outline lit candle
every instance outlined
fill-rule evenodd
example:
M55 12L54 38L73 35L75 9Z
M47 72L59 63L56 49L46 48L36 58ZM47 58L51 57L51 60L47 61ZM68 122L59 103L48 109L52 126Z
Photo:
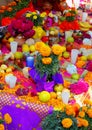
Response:
M34 57L32 56L28 56L26 59L26 65L27 67L31 67L31 69L34 65Z

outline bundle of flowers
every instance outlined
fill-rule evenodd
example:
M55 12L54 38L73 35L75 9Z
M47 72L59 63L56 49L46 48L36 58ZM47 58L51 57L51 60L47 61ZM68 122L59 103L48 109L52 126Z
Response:
M13 36L17 36L18 34L22 34L23 36L27 38L32 37L35 33L36 32L32 29L33 27L33 22L29 20L24 17L21 17L18 19L13 20L9 26L8 25L8 30L11 35Z
M31 20L34 24L36 26L41 26L43 23L44 18L46 15L46 13L44 12L40 14L35 12L30 13L32 12L26 14L26 18Z
M68 10L64 12L63 16L59 17L60 21L61 21L60 28L65 31L68 30L79 30L79 24L76 17L77 17L77 13L76 10L71 8L71 9Z
M53 91L53 86L56 84L61 84L63 83L63 79L61 74L60 73L60 67L59 60L58 58L61 53L62 55L62 47L60 45L56 44L51 47L43 42L37 42L35 45L35 47L38 52L38 53L35 59L35 63L34 68L32 68L29 72L29 73L33 80L37 83L37 87L38 91L42 91L45 90L51 92L49 91Z

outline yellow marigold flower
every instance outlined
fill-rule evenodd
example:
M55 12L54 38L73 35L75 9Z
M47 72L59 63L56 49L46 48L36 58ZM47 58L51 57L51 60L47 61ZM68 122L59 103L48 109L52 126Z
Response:
M31 13L27 13L26 16L26 17L30 17L32 14Z
M13 121L12 120L11 116L7 113L4 115L4 119L7 124L9 124Z
M64 118L61 123L62 124L64 128L70 128L72 126L73 122L70 118Z
M53 45L52 47L52 51L55 55L59 55L62 54L62 47L61 46L56 44L57 45Z
M48 57L46 58L42 58L42 63L45 64L50 64L52 62L52 58Z
M91 108L87 110L87 113L90 118L92 118L92 108Z
M36 42L35 47L36 50L39 51L40 51L40 48L44 45L46 44L43 42Z
M82 119L85 115L85 112L84 111L80 111L79 114L79 115Z
M35 15L34 14L33 19L37 19L37 16Z
M3 124L0 124L0 130L5 130L5 129Z
M88 127L89 124L87 120L85 119L82 120L82 124L84 127Z
M40 48L40 52L42 56L49 56L51 54L51 50L49 46L45 45Z

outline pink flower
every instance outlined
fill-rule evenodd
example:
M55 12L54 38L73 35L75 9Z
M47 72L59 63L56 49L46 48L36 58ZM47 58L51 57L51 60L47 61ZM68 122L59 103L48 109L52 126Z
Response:
M88 83L87 83L82 79L81 78L78 82L70 85L70 91L75 94L80 94L84 92L87 92L88 91L88 87L89 87Z

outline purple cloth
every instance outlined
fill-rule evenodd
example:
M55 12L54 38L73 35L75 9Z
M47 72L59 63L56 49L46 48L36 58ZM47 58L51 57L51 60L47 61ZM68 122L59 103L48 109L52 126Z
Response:
M52 76L52 81L47 81L47 77L45 73L44 76L41 77L40 75L35 68L34 66L30 71L29 69L29 74L36 84L36 88L38 92L39 91L40 92L46 90L44 91L52 92L53 90L54 85L57 84L63 84L64 83L62 75L60 73L56 73L56 74Z
M39 124L41 120L37 113L33 111L31 111L27 108L23 109L15 107L14 105L10 106L6 105L7 106L4 106L0 112L2 112L3 115L7 113L9 113L12 118L12 123L8 125L5 124L6 127L7 125L8 130L13 130L11 129L17 130L15 129L22 130L32 130L34 128L37 130L42 130L39 125Z

